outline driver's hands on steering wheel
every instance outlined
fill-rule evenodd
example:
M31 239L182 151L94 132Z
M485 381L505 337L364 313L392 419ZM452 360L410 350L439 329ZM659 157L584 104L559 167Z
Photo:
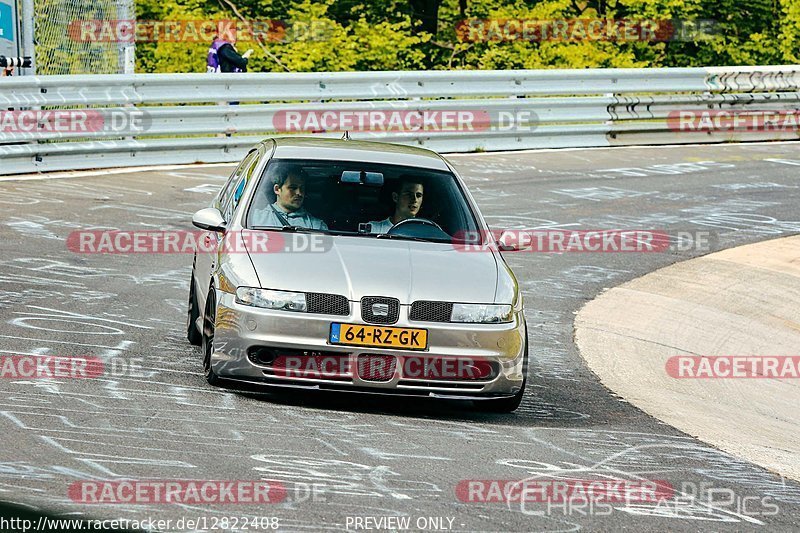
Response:
M417 217L412 218L404 219L393 226L389 231L390 232L396 228L408 223L416 223L433 226L442 231L445 231L437 223L431 220L425 218Z

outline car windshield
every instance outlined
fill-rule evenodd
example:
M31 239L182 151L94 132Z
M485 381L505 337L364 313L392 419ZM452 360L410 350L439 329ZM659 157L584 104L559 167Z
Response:
M359 162L279 159L269 162L257 187L247 213L246 226L251 229L280 229L286 231L308 231L378 238L392 238L441 242L462 241L464 235L474 234L478 227L474 216L454 175L449 172L413 167Z

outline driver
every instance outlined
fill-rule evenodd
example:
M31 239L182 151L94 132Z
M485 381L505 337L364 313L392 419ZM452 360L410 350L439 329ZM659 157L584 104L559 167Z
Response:
M388 232L393 226L404 220L416 217L421 207L423 199L423 185L419 182L412 179L404 179L400 185L399 192L392 192L392 199L395 205L395 209L394 214L383 220L370 222L371 228L371 233L379 234Z
M255 214L252 222L252 226L280 227L291 226L328 231L328 226L324 221L312 215L302 207L305 198L306 184L306 178L302 170L293 169L287 171L279 172L274 181L273 190L276 196L276 202Z

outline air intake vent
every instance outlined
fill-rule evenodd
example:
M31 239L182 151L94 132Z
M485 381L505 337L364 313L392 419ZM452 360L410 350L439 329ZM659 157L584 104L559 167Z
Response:
M453 304L449 302L423 301L417 301L412 304L409 318L413 321L442 322L450 322L453 306Z
M397 371L397 360L394 356L382 355L363 354L358 356L357 363L357 369L359 378L366 381L386 382L390 381L394 378Z
M312 313L336 315L349 315L349 301L345 296L321 293L306 293L307 312Z

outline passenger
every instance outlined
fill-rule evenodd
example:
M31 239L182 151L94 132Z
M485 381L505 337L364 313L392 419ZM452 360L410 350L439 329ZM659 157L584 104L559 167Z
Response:
M423 199L423 185L417 181L405 179L401 181L399 192L392 192L392 199L395 205L395 209L394 214L383 220L370 222L371 227L370 233L386 233L395 225L404 220L416 217L421 207Z
M328 226L324 221L312 215L302 207L305 198L306 178L303 172L295 169L280 171L274 182L273 189L277 200L267 208L255 213L251 222L254 227L278 227L291 226L328 231Z

